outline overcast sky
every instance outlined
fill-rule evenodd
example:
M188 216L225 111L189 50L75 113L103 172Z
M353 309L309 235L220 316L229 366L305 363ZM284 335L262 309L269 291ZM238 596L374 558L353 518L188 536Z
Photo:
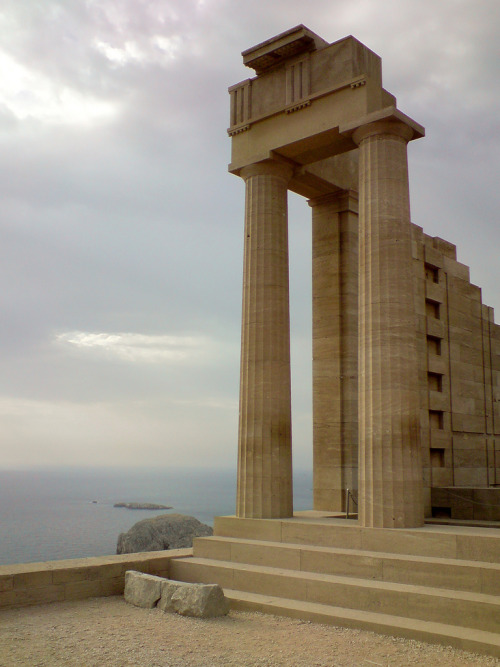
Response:
M230 145L227 134L229 103L227 87L254 74L242 66L241 51L301 22L331 43L351 33L383 58L384 86L397 96L399 108L426 127L426 138L410 144L411 218L428 233L457 243L459 260L471 267L471 281L483 288L483 301L500 311L499 219L500 3L494 0L276 0L3 0L0 9L0 279L0 467L35 465L236 465L244 191L242 180L227 173ZM311 393L310 210L304 200L290 196L290 224L293 416L294 457L297 466L311 464Z

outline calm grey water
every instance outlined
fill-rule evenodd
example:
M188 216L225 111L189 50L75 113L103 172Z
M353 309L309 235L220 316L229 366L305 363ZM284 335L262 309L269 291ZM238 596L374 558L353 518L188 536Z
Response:
M173 506L172 512L191 515L212 526L214 516L234 514L236 477L235 470L206 470L190 469L102 469L88 470L68 469L0 471L0 564L18 563L114 554L119 533L127 530L139 520L161 514L167 511L130 510L112 507L115 502L148 502ZM294 505L297 510L312 508L312 473L308 471L294 471Z

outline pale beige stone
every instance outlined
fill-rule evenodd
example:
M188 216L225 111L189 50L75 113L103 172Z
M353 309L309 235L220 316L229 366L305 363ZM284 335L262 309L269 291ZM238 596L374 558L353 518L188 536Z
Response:
M500 484L500 457L496 442L486 445L487 455L464 461L439 451L465 435L500 436L500 329L494 322L492 310L482 304L480 288L470 283L468 267L457 261L456 247L446 240L429 236L410 222L406 142L424 136L424 128L399 110L394 96L382 88L381 58L351 36L330 44L304 26L297 26L244 52L244 63L258 75L230 87L231 172L246 180L246 211L237 516L283 518L292 513L291 439L286 191L291 190L311 200L313 225L313 426L314 507L318 510L344 511L347 488L360 503L360 522L376 526L418 526L433 511L431 487Z
M359 353L359 456L360 474L359 515L362 525L384 527L411 527L423 524L422 473L420 456L419 415L415 322L413 307L413 287L408 179L406 145L413 134L412 128L400 123L379 122L362 126L355 131L354 138L360 145Z
M137 553L131 559L129 555L122 555L9 565L0 565L0 607L21 606L61 600L79 599L97 596L118 595L123 593L125 572L132 569L161 576L169 576L169 563L177 558L185 557L192 552L189 548L169 551Z
M162 578L152 575L134 571L127 571L125 575L125 581L124 596L127 603L144 608L154 608L161 596L161 588Z
M242 330L237 515L241 517L269 518L291 516L293 512L292 483L289 294L287 208L287 186L293 171L287 164L270 161L243 168L241 174L246 184L246 204Z
M156 606L164 612L177 613L183 616L202 618L209 618L227 615L229 611L229 605L220 586L216 584L197 584L166 580L161 582L161 597Z
M357 494L358 480L358 449L357 372L358 340L357 320L358 302L357 268L358 244L358 199L355 191L341 191L308 201L312 208L313 318L313 470L314 508L342 511L346 508L346 488Z

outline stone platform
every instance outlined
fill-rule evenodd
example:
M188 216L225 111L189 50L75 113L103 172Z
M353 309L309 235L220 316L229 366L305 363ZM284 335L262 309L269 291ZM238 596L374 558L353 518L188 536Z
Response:
M289 519L243 519L232 517L216 517L213 537L195 539L192 558L172 560L170 577L184 581L221 584L233 608L259 611L348 627L354 627L442 644L500 657L500 530L475 527L430 525L415 529L385 529L360 527L356 521L329 517L326 512L299 512Z

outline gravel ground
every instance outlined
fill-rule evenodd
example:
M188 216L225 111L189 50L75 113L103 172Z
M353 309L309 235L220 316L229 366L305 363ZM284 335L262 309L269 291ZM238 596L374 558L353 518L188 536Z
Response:
M232 612L226 617L206 620L186 618L173 614L166 614L157 609L147 610L127 605L121 596L66 602L0 611L0 667L224 667L228 666L293 667L320 667L412 665L455 667L474 665L478 667L500 665L496 659L414 641L382 636L369 632L344 629L285 618L246 612Z

